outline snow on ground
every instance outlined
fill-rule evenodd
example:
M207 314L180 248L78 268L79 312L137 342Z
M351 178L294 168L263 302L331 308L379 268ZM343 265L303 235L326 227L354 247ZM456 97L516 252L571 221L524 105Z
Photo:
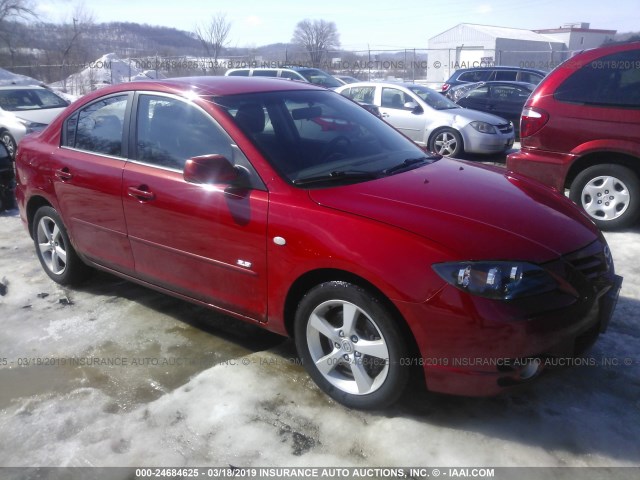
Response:
M0 466L422 466L640 466L640 445L637 441L640 417L640 229L607 234L618 270L626 278L612 324L587 356L598 364L549 372L521 390L490 399L451 397L425 393L416 385L399 404L382 412L363 412L346 409L322 394L297 363L292 342L249 325L162 295L99 272L81 288L67 289L56 285L42 272L29 238L15 211L0 214L0 282L7 288L0 300ZM108 359L116 366L94 364Z

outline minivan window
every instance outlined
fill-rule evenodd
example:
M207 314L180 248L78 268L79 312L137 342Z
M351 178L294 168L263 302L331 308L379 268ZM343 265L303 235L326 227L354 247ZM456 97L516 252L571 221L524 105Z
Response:
M570 76L559 86L554 95L558 101L591 105L614 106L638 108L640 104L640 50L633 50L609 55L593 61L583 66Z

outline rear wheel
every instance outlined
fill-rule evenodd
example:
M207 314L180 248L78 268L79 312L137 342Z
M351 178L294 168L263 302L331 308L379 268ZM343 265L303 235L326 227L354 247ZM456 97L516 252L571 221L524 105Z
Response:
M402 360L407 356L407 347L393 316L377 297L358 286L345 282L332 281L318 285L307 293L300 303L296 314L295 333L297 350L309 374L323 391L339 402L349 407L367 409L382 408L396 401L404 391L409 378L409 369Z
M48 206L43 206L36 212L33 222L33 237L37 255L47 275L56 282L63 285L75 283L84 278L88 272L88 268L78 256L70 242L66 229L56 210Z
M640 183L635 172L625 166L613 164L602 164L590 167L579 173L571 184L570 197L573 201L584 209L599 227L604 230L609 230L626 227L632 224L637 220L640 213Z

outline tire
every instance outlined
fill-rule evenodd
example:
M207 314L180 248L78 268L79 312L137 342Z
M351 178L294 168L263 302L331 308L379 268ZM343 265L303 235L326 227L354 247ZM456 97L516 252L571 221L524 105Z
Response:
M571 184L570 191L570 197L575 203L583 208L601 230L612 230L630 226L637 220L640 214L640 182L636 173L627 167L615 164L600 164L588 168L579 173Z
M16 154L17 146L15 140L9 132L5 130L0 135L0 140L5 146L11 158L14 159Z
M43 268L49 277L56 282L63 285L75 284L86 277L89 269L78 256L70 241L65 227L56 210L48 205L37 210L33 222L33 238L37 256Z
M302 299L297 309L295 323L295 340L298 353L309 374L323 391L338 402L352 408L367 409L383 408L393 403L401 396L407 385L409 377L409 368L402 361L407 355L407 346L393 316L378 298L360 287L346 282L333 281L321 284L310 290ZM345 313L349 314L345 320Z
M444 128L436 131L432 136L429 142L429 149L437 154L449 157L456 157L464 151L463 141L461 135L456 130L449 128Z

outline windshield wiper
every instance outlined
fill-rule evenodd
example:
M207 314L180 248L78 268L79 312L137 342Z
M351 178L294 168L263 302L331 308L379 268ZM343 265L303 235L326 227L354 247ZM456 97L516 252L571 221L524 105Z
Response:
M417 158L406 159L401 163L392 167L389 167L381 172L385 175L390 175L404 171L410 170L417 167L419 164L423 164L433 160L433 159L425 156Z
M363 171L333 171L328 174L306 177L294 180L293 183L297 186L301 186L319 183L335 183L374 179L379 178L380 174L375 172Z

